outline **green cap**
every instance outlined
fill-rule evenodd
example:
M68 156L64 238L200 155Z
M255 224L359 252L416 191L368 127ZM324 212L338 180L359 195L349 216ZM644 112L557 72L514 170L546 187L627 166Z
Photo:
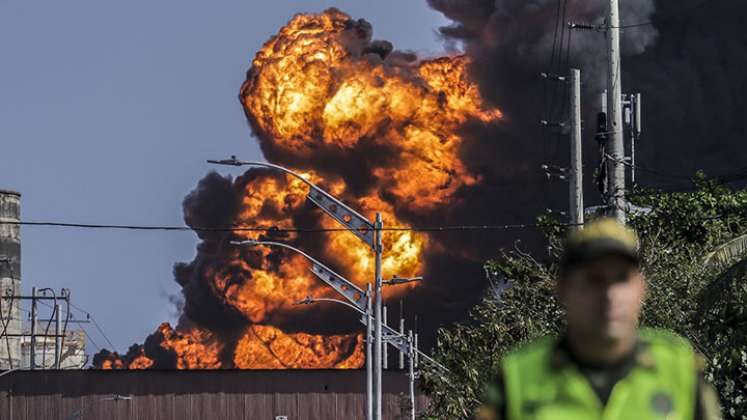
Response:
M566 239L563 254L561 258L561 267L566 268L592 261L610 255L619 255L627 258L637 265L641 262L638 237L634 231L612 218L603 218L592 222L577 230L570 232Z

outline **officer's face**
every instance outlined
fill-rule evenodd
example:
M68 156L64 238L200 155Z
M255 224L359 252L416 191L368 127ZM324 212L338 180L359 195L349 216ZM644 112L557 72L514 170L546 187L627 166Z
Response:
M616 341L628 339L636 334L637 323L646 290L645 279L637 267L623 257L615 256L608 256L593 262L579 266L571 270L558 284L558 297L566 309L568 328L578 334L591 338Z

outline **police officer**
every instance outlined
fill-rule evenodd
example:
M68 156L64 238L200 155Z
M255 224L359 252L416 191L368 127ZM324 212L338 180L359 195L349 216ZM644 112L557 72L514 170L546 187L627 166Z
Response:
M720 410L716 391L702 378L702 361L685 339L668 332L638 327L638 323L646 287L635 233L612 219L602 219L571 233L566 240L556 290L558 300L565 309L566 328L560 338L543 338L520 348L505 356L495 380L488 388L476 417L481 420L506 419L512 420L533 419L573 420L596 419L612 420L633 419L720 419Z

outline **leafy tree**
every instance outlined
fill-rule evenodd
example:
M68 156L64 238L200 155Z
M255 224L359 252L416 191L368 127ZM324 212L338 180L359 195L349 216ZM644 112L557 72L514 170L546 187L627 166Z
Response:
M649 289L641 320L643 325L670 329L688 338L707 361L707 377L719 390L726 418L747 419L747 261L741 236L747 234L747 190L737 190L712 182L699 173L695 180L698 190L688 193L660 193L652 191L634 191L630 201L649 211L632 215L629 221L639 234ZM479 403L484 386L495 376L502 355L520 343L544 335L555 335L562 329L562 309L555 300L554 290L563 226L541 216L549 246L549 254L540 259L516 247L485 265L490 285L481 303L474 308L468 322L440 330L434 357L450 370L447 375L435 370L423 371L423 385L433 402L424 418L455 419L469 417Z

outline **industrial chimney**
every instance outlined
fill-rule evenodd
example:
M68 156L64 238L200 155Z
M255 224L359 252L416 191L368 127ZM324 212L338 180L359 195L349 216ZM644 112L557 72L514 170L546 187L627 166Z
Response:
M6 299L5 295L18 296L21 291L21 258L20 225L5 223L6 222L20 222L20 193L12 191L0 190L0 369L8 369L20 367L21 348L20 344L21 340L19 336L9 337L8 335L21 333L20 300Z

